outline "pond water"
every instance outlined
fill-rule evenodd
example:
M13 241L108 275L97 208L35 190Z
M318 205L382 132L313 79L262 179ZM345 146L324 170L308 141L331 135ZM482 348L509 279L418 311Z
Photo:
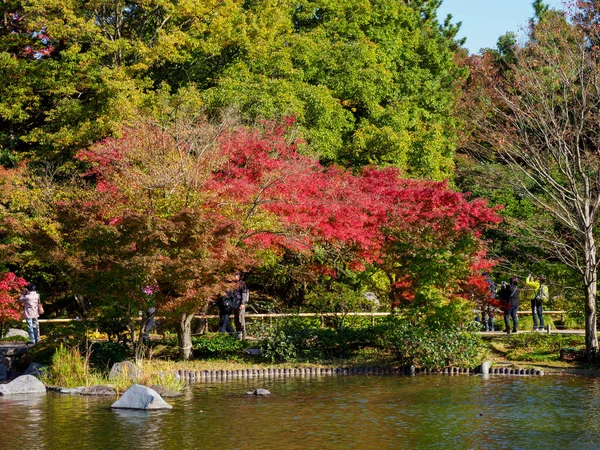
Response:
M421 375L416 377L364 376L231 381L224 383L199 383L189 387L182 398L170 399L173 410L152 412L117 410L111 411L109 407L114 399L71 396L50 393L44 396L0 396L0 449L194 449L231 449L450 448L454 449L509 448L515 449L546 448L600 449L600 379L565 377L457 376ZM268 388L273 394L268 397L245 397L245 391L259 387Z

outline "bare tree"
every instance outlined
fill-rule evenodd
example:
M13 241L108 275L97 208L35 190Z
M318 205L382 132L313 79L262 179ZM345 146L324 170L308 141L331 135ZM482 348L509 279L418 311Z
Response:
M598 351L596 298L598 261L596 228L600 203L600 74L598 70L599 49L595 44L600 36L596 27L583 26L583 22L599 17L581 14L581 3L569 21L559 13L546 13L538 24L532 25L530 41L515 52L515 64L504 74L494 70L494 64L486 65L485 59L479 68L486 74L481 79L488 83L480 85L478 108L474 108L473 115L477 131L479 149L487 149L487 154L503 162L507 170L507 178L553 218L555 225L552 229L546 229L538 235L554 248L556 256L581 275L585 292L586 338L586 351L589 359Z

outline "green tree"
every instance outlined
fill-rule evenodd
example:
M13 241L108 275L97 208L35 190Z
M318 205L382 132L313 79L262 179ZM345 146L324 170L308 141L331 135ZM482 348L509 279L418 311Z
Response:
M535 237L553 250L554 256L578 273L585 297L586 339L587 354L590 359L598 350L596 323L597 272L598 262L596 245L600 202L598 143L597 123L598 119L598 56L597 52L599 11L595 2L580 1L571 13L572 21L568 21L560 14L545 13L542 20L532 26L529 43L518 50L515 64L505 75L499 78L496 66L488 66L486 80L491 89L481 90L484 94L474 110L474 120L478 128L479 151L506 166L506 180L531 200L539 211L538 216L551 220L538 221Z
M206 15L214 2L178 2L158 0L139 2L112 0L79 1L36 0L3 2L0 6L4 20L0 25L0 163L15 162L25 155L58 166L69 161L77 151L106 136L119 134L122 126L138 116L138 110L144 99L144 93L152 90L161 82L150 75L166 64L182 60L191 44L188 33L198 21L197 16Z
M165 89L171 93L194 86L201 92L205 106L215 115L225 106L236 106L245 120L297 116L298 130L312 152L325 161L334 161L355 167L365 164L397 165L409 176L439 179L451 177L458 122L453 116L459 82L466 72L453 61L458 45L454 38L458 28L448 20L440 24L436 15L440 0L424 0L407 4L393 0L311 1L198 1L35 0L2 2L3 21L0 30L0 145L4 165L28 153L39 160L65 163L77 151L106 136L118 135L122 126L137 118L140 108L151 103L156 90Z
M252 48L239 51L238 61L225 69L207 95L208 105L236 104L244 114L253 117L297 116L299 127L311 148L320 158L356 167L366 164L397 165L410 175L439 179L450 177L452 173L452 157L456 139L457 123L452 114L457 94L457 82L466 74L454 61L457 44L454 39L457 28L448 23L440 24L435 16L439 1L424 1L407 4L391 0L381 2L357 0L346 2L322 0L298 2L281 1L269 6L262 2L253 2L245 14L253 29L263 29L266 23L274 24L270 34L254 33L250 42Z

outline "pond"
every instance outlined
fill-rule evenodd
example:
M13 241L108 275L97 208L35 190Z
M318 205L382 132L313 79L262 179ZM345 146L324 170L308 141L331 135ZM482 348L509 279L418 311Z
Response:
M544 448L600 449L600 379L569 377L466 376L421 375L415 377L363 376L231 381L224 383L199 383L188 387L183 398L169 400L174 410L156 412L109 410L114 399L71 396L50 393L42 397L9 396L0 398L0 449L126 449L210 449L399 448L451 448L455 449ZM273 393L268 397L244 397L245 391L263 386Z

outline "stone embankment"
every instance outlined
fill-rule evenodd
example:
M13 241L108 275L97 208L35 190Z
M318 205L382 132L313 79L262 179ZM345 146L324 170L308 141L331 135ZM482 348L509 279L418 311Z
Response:
M363 375L374 376L379 375L384 376L415 375L419 374L430 375L436 374L451 375L497 375L544 375L544 372L536 369L500 368L491 368L489 363L485 363L475 369L452 367L439 370L420 369L413 366L399 367L348 367L326 368L289 368L281 369L277 368L259 369L225 370L206 370L202 371L184 370L178 370L174 373L187 383L224 381L240 379L295 377L318 377Z
M8 343L0 343L0 381L13 378L18 374L16 369L19 358L28 351L30 347L25 343L12 342Z

